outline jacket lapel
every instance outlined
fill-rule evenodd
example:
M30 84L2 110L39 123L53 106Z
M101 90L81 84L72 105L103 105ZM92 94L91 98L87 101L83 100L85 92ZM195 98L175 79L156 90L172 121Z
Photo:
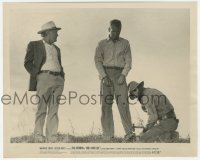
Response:
M43 65L45 63L46 59L46 53L45 46L42 40L40 40L40 44L41 52L43 55L42 56L44 57L42 63Z

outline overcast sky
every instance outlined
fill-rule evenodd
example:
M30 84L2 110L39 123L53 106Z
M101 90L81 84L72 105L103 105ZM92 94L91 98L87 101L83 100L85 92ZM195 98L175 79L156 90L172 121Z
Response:
M121 37L129 40L131 46L133 65L131 70L127 78L128 83L133 80L138 81L144 81L146 87L155 88L163 92L169 98L175 109L177 116L180 120L179 130L181 135L186 136L189 134L189 114L190 108L189 99L190 95L189 90L189 48L190 39L189 26L189 10L185 9L144 9L140 8L136 9L71 9L67 8L55 9L50 9L46 8L40 9L16 9L11 10L9 20L10 24L9 29L10 61L11 87L13 91L25 92L28 88L29 76L23 65L26 48L29 41L38 40L42 38L37 33L40 29L42 24L53 19L57 26L63 28L58 32L59 36L56 45L60 46L62 57L62 62L66 75L64 95L68 95L68 91L76 91L79 95L84 94L90 95L95 94L99 95L99 83L98 74L94 64L94 56L97 43L102 39L107 38L108 32L109 21L115 18L120 19L122 23L122 28ZM74 105L64 105L60 107L60 121L61 125L60 130L67 132L69 128L63 129L70 119L73 123L74 127L79 134L83 133L88 134L94 120L96 131L100 127L100 104L93 106L89 104L84 106L74 101ZM113 106L116 125L116 135L124 135L116 105ZM131 105L131 113L133 120L136 116L135 110Z

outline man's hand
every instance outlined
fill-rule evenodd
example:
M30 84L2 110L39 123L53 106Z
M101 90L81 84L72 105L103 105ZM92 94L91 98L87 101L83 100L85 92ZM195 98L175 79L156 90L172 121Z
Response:
M111 81L108 76L105 76L103 79L103 83L107 86L111 86Z
M121 75L118 80L118 84L120 85L124 83L125 79L125 75L121 74Z
M153 127L154 127L154 126L156 122L152 122L154 123L150 123L146 125L143 129L143 133L144 133Z
M146 127L143 128L143 133L147 132L148 130L148 128Z

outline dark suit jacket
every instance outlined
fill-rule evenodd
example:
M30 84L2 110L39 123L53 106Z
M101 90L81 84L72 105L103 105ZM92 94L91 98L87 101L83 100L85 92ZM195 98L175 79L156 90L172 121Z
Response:
M28 45L26 54L24 62L24 66L26 69L30 74L29 91L36 91L37 80L36 79L37 74L38 74L46 60L46 52L44 44L42 40L38 41L31 41ZM60 49L55 45L54 45L57 50L58 54L58 59L61 66L61 75L64 79L64 74L62 65L61 64L61 58Z

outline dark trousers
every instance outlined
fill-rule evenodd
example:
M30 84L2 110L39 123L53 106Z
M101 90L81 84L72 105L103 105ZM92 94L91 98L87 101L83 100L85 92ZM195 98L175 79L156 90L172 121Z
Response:
M158 140L160 135L161 136L166 133L173 131L175 131L177 128L178 127L178 123L176 119L174 118L168 118L170 119L161 120L159 123L149 130L142 135L141 134L140 141L145 142L152 142L156 140L157 138Z

